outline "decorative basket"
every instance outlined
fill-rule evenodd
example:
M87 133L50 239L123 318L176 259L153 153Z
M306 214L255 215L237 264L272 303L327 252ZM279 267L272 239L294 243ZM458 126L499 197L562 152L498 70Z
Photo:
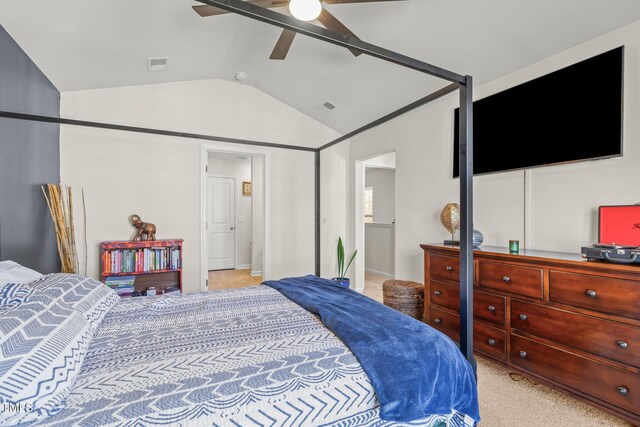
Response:
M383 284L383 301L386 306L390 307L418 320L422 320L424 311L424 286L419 283L411 281L393 280L386 280Z

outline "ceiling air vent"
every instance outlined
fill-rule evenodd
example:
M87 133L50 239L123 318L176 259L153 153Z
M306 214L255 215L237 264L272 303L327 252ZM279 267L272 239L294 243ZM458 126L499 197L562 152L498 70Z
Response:
M166 71L167 71L168 67L168 58L166 57L156 57L152 58L148 58L147 61L147 67L149 72Z
M331 111L332 110L336 108L336 106L332 103L330 101L326 101L326 102L322 104L326 109Z

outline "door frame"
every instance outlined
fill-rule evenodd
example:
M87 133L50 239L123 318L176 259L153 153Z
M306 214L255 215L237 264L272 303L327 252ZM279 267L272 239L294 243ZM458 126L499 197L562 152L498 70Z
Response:
M199 166L200 174L200 243L199 247L200 255L200 291L208 291L208 274L206 234L206 213L207 179L209 175L207 169L209 152L256 156L262 156L263 162L262 184L263 204L262 214L263 224L262 241L263 239L262 274L264 280L269 280L273 279L270 275L270 255L269 251L271 238L270 233L270 181L266 178L269 176L271 159L269 150L256 147L245 147L223 142L210 142L200 144L200 162ZM252 166L252 178L254 173Z
M233 181L233 200L234 216L233 220L234 226L234 234L233 265L233 269L237 269L238 265L238 233L236 221L237 215L238 206L237 187L236 177L230 177L213 174L211 174L211 171L207 171L207 182L209 178L228 179ZM206 224L207 205L205 201L205 235L207 230ZM206 248L207 264L207 272L212 270L208 270L208 247L205 243ZM205 187L205 191L207 190Z
M358 251L358 255L354 262L354 270L355 290L359 292L364 292L365 276L365 242L364 201L366 162L367 160L391 153L396 153L396 149L371 155L353 161L352 165L353 189L352 207L351 234L354 244L354 249ZM394 231L394 252L397 248L397 220ZM394 253L394 277L397 277L397 255ZM396 178L395 194L397 195L397 180ZM397 202L394 200L395 207L397 208ZM397 159L395 171L397 172Z

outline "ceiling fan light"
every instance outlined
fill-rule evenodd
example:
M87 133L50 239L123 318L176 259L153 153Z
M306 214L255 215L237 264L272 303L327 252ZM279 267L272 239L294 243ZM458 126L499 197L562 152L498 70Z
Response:
M310 21L316 19L320 14L322 10L322 6L320 0L290 0L289 5L289 9L292 15L296 18L303 21Z

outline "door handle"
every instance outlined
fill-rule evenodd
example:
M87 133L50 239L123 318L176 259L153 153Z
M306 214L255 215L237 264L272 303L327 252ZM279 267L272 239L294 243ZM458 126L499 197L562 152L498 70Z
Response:
M232 230L236 229L234 227L230 227L230 230L234 231Z

